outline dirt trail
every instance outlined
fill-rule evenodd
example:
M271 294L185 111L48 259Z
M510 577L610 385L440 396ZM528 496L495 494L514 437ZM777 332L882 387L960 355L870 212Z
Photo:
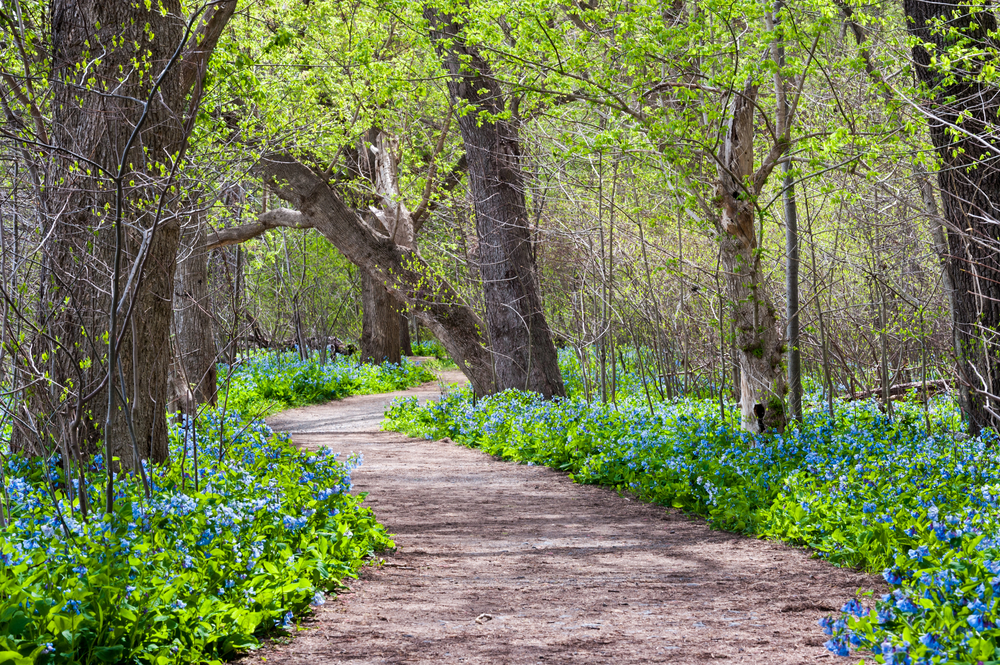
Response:
M441 394L434 384L399 393L351 398L328 404L283 412L269 421L274 428L290 431L298 445L364 453L364 464L354 475L355 491L369 492L367 500L399 545L382 569L367 569L349 592L328 603L287 644L273 644L244 659L242 663L470 663L693 663L723 660L735 663L786 664L849 662L827 653L816 620L877 583L872 577L832 567L798 549L709 529L703 522L663 508L621 497L606 488L577 485L551 469L506 463L447 441L423 441L377 430L383 407L397 394L432 399Z

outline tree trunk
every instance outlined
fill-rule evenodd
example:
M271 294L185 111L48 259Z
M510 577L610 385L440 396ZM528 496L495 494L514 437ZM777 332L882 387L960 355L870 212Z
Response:
M413 248L415 232L412 216L403 202L399 186L397 148L396 142L387 133L374 128L361 140L359 164L366 164L370 167L365 174L371 181L381 209L367 221L376 232L387 235L396 245L406 248ZM375 363L385 362L400 363L403 343L402 336L409 329L401 323L401 304L387 289L384 285L376 281L367 273L362 273L362 327L361 350L363 359ZM366 139L370 139L374 142L370 146Z
M399 315L399 342L401 355L410 357L414 356L411 340L410 329L410 321L409 317L406 313L401 311Z
M514 122L500 118L508 111L500 86L492 76L488 62L474 49L463 42L460 25L427 6L423 12L431 25L431 37L437 44L449 75L448 86L454 105L468 109L458 117L467 157L469 181L475 205L481 274L497 390L512 388L538 392L547 397L565 395L556 351L543 311L525 200L518 131Z
M215 405L217 384L216 367L217 358L214 329L208 285L208 255L204 220L201 211L192 215L190 228L185 229L182 235L181 248L175 280L174 296L175 340L179 361L183 369L182 375L189 384L195 402Z
M50 222L43 250L42 323L48 334L38 340L36 366L48 375L24 395L35 422L20 427L14 445L34 449L48 447L49 440L72 428L90 451L105 434L109 453L120 458L122 466L136 470L144 457L160 463L167 458L166 408L174 271L180 228L175 220L159 224L160 197L167 195L165 176L182 153L190 127L184 123L196 109L208 57L235 8L235 0L208 7L187 49L178 53L186 27L179 1L167 0L155 6L121 0L53 0L51 7L52 53L52 165L46 188L46 209L59 212ZM109 385L124 397L114 409L107 409ZM118 362L109 367L108 340L117 342ZM86 63L86 81L80 80L80 68ZM118 322L110 327L112 309ZM167 200L161 210L173 209ZM111 295L120 290L117 304Z
M1000 339L1000 223L1000 171L995 163L1000 147L995 130L1000 122L1000 101L995 87L978 79L983 64L993 64L997 45L997 20L988 5L972 10L969 4L923 0L905 0L904 8L909 21L909 33L918 40L912 51L918 77L930 92L928 123L930 134L942 163L938 178L947 230L952 301L962 408L968 418L972 435L987 427L1000 429L1000 356L996 347ZM962 57L962 65L951 68L936 63L951 61L945 56L950 46L959 43L952 31L976 45L976 54ZM942 33L938 25L947 25L949 32Z
M784 402L786 387L783 360L784 345L775 309L764 288L759 262L759 253L755 227L753 199L758 195L772 165L769 160L755 174L753 170L753 116L758 87L749 83L740 94L735 93L719 166L718 196L722 205L722 214L718 221L721 256L726 276L727 293L731 301L739 368L742 427L747 431L783 430L787 420Z
M361 275L362 307L362 326L361 347L362 359L368 362L379 363L386 361L393 363L399 363L401 359L400 328L400 318L399 308L396 301L381 283L377 282L371 275L366 272Z
M346 258L387 288L392 295L409 306L417 318L440 340L461 370L465 373L477 394L484 395L494 392L491 360L485 342L485 325L472 309L462 302L456 291L422 259L416 249L401 247L385 235L374 231L352 210L348 208L327 183L307 167L286 155L268 155L261 162L261 168L268 184L283 198L297 207L299 212L286 209L269 211L269 219L282 218L286 225L315 228L344 254ZM259 225L253 224L248 231L260 234ZM240 230L234 229L231 234L238 235Z

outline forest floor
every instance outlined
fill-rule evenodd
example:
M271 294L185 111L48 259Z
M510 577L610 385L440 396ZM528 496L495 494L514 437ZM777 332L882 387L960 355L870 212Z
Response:
M291 432L298 446L364 453L364 464L353 473L354 491L368 492L367 502L394 537L398 549L384 555L385 566L365 569L349 590L318 609L292 640L278 640L243 658L240 665L353 663L358 664L434 663L439 664L717 662L776 664L833 663L841 660L822 647L826 639L816 622L862 590L884 591L880 579L830 565L798 548L710 529L703 520L621 496L607 488L574 484L565 475L547 468L507 463L448 441L425 441L379 430L384 405L399 394L433 400L441 394L437 383L400 392L358 397L281 412L268 420L273 429ZM462 376L454 371L441 378L456 381Z

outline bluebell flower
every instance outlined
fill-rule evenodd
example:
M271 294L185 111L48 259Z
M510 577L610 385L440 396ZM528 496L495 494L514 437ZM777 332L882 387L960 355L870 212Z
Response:
M883 578L891 585L898 585L902 583L902 577L893 569L885 569L882 574Z
M850 655L850 650L845 641L841 639L832 639L825 642L824 646L836 655L845 657Z
M851 599L841 608L841 612L851 614L858 617L869 614L868 612L857 599Z

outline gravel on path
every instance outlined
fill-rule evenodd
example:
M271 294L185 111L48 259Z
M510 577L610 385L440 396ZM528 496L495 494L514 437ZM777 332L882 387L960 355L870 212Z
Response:
M268 419L273 428L291 432L298 446L364 454L364 464L353 473L355 491L368 492L367 501L398 543L381 568L366 568L347 592L318 609L291 641L274 642L241 660L242 665L270 664L525 663L705 663L722 661L753 664L858 663L831 655L816 621L865 590L884 590L875 577L837 568L790 546L710 529L703 520L631 499L606 488L574 484L563 474L547 468L507 463L448 441L424 441L378 430L383 408L396 395L438 398L440 386L428 384L400 393L359 397L284 412Z

